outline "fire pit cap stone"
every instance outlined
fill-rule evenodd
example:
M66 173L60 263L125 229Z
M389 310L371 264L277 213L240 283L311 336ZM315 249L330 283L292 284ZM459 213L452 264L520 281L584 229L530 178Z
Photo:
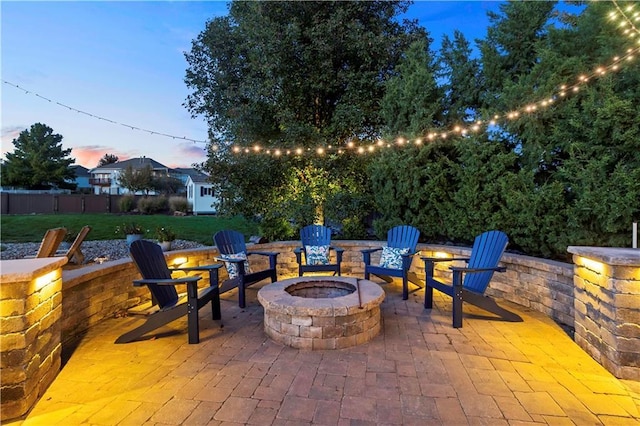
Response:
M340 316L352 314L363 308L369 309L380 304L384 300L385 294L381 287L373 282L353 277L311 276L303 276L269 284L261 288L258 293L258 299L265 309L274 309L288 315L297 316L313 315L318 316ZM287 287L303 283L312 283L315 282L334 282L345 283L352 287L356 290L345 296L329 298L313 298L293 296L286 291ZM360 297L358 295L358 285L359 287Z

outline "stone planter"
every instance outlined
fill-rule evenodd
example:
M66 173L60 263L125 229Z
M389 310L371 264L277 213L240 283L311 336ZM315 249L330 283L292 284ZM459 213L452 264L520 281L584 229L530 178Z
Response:
M169 251L172 249L172 241L160 241L162 242L158 242L158 243L164 252Z

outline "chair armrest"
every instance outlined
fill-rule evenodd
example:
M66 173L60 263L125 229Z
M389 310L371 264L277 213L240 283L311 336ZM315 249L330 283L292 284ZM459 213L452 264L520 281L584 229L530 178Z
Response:
M434 271L436 262L444 262L457 261L461 260L467 262L468 262L469 258L456 257L452 258L430 257L421 257L425 264L425 280L430 281L434 279Z
M491 271L500 272L504 272L508 269L505 267L499 267L501 266L490 268L474 268L456 267L452 267L454 266L448 268L452 270L453 271L461 271L464 273L472 273L487 272Z
M379 248L372 248L360 250L362 254L368 253L370 253L369 254L377 251L382 250L382 247L377 247Z
M170 271L186 271L184 272L193 271L207 271L213 269L218 269L223 266L221 265L223 264L210 264L212 265L207 265L188 267L182 267L170 268Z
M463 273L475 273L495 271L500 272L506 272L506 267L499 267L487 268L476 268L454 267L450 267L453 273L452 286L459 289L463 287Z
M469 258L461 258L463 257L457 258L443 258L437 257L439 258L431 257L422 257L420 258L424 261L441 262L455 261L459 261L463 260L468 262Z
M255 254L255 255L270 256L276 256L280 253L276 252L265 252L253 251L249 251L251 252L247 252L247 256Z
M212 287L218 287L218 269L222 267L222 264L212 264L210 265L195 266L189 267L184 267L170 268L170 271L180 271L184 272L201 271L209 271L209 285Z
M415 252L409 253L401 253L400 255L403 257L412 257L418 254L420 252L416 251Z
M198 276L192 276L188 277L185 277L173 279L147 279L133 280L133 286L142 286L151 284L162 285L171 285L186 284L195 283L202 278Z
M298 253L302 253L303 249L302 247L298 247L294 248L293 252L297 254Z
M333 250L337 252L344 252L344 248L331 246L328 248L331 250Z
M241 259L225 259L217 257L212 258L216 261L221 262L226 262L235 263L237 264L245 262L247 260Z
M377 251L378 251L382 250L382 246L377 248L372 248L360 250L363 256L363 261L365 265L365 267L371 264L371 254Z

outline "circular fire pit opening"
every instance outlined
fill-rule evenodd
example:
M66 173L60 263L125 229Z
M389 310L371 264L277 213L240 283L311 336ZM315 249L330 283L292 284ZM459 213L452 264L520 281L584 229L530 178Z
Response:
M286 292L293 296L308 298L332 298L346 296L356 291L356 287L350 283L335 281L326 281L306 281L290 285L285 288Z
M264 308L264 329L267 335L275 341L295 348L316 350L345 348L368 342L379 333L381 326L380 305L384 299L384 293L380 286L370 281L353 278L352 277L298 277L269 284L259 290L258 299Z

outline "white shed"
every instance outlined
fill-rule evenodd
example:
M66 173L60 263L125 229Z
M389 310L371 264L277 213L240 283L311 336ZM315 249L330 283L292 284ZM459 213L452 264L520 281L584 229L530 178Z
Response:
M208 180L208 176L204 175L189 175L186 182L187 200L191 204L193 213L194 215L203 214L216 214L217 212L213 204L218 202L219 198L214 193L213 185Z

